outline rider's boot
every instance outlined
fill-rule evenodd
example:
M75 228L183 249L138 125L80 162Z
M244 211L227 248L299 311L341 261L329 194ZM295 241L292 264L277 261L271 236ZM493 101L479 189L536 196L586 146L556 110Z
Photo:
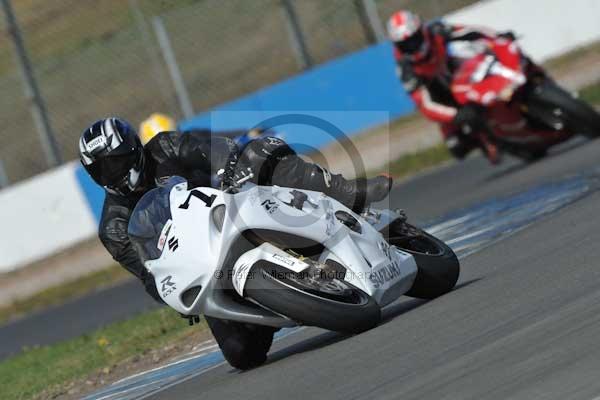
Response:
M347 180L341 175L334 175L318 165L304 160L300 157L286 144L281 139L273 138L267 138L251 141L245 148L238 161L238 169L249 168L254 172L254 183L265 185L271 184L323 192L339 201L356 212L360 212L370 203L381 200L388 194L392 186L392 178L385 176L380 176L370 179L363 179Z
M393 180L391 177L382 175L369 179L359 179L347 180L340 174L331 174L328 170L323 168L316 164L312 164L307 170L304 179L304 187L308 189L320 191L332 197L354 211L358 213L372 203L384 199L388 194L392 188Z
M478 147L478 143L469 136L463 134L459 132L450 136L448 136L445 140L446 147L453 157L459 160L463 160L470 152Z
M481 135L480 139L482 150L486 157L487 157L491 164L496 165L500 163L501 159L501 154L497 144L492 141L485 135Z

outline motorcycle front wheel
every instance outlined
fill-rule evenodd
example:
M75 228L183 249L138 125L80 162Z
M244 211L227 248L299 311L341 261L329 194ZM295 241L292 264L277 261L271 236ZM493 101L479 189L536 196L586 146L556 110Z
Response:
M285 316L301 324L320 327L325 329L347 333L359 333L375 327L381 320L381 309L371 296L354 286L340 279L315 276L304 273L296 274L275 264L263 260L258 262L252 267L251 274L246 283L244 294L268 309Z
M420 229L401 220L395 220L382 232L390 244L412 255L416 262L418 270L413 286L405 295L412 297L426 299L433 299L451 291L455 286L460 274L460 265L457 257L452 249L440 240Z

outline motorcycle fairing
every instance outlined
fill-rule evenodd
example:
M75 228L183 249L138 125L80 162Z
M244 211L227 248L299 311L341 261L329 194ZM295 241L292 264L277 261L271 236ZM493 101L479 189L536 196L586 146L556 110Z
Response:
M295 323L266 309L235 301L225 293L229 276L236 260L255 248L239 248L239 238L245 230L264 229L295 235L323 244L325 248L320 257L320 261L331 259L347 267L346 280L370 295L383 306L398 298L385 293L394 292L399 296L411 287L417 272L416 262L412 256L388 245L381 234L370 224L337 201L318 192L273 186L265 187L248 184L238 193L230 194L211 188L196 188L188 190L186 182L173 186L169 196L172 218L171 227L159 259L146 261L145 265L154 274L158 290L165 302L180 313L187 315L205 314L213 317L273 326L291 326ZM336 218L335 211L350 213L361 223L361 233L354 232ZM198 286L202 287L194 300L184 303L185 292ZM222 223L216 223L215 209L223 204L226 208ZM305 193L306 199L300 207L292 202L296 192ZM278 252L265 245L261 257L267 257ZM293 270L289 265L281 265L286 268ZM231 254L238 255L231 261Z

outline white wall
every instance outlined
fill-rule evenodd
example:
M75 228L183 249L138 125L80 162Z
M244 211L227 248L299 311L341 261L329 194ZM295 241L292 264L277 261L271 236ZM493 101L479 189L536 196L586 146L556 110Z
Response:
M445 20L450 22L463 24L488 26L497 30L513 30L516 34L521 35L520 41L522 48L536 60L541 61L554 57L580 46L585 45L600 39L600 0L491 0L481 2L448 15Z
M71 246L94 235L97 230L97 225L74 175L75 163L71 162L58 168L39 175L31 179L9 187L0 191L0 218L3 228L0 237L0 272L7 272Z

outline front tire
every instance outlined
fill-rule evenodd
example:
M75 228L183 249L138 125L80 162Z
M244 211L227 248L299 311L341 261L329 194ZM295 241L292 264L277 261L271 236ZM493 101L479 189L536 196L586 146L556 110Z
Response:
M304 281L301 276L268 261L262 260L254 264L251 270L251 276L246 283L244 294L260 304L301 324L320 327L325 329L347 333L359 333L375 327L381 320L381 310L373 298L361 290L342 280L332 279L324 283L322 291L317 290L319 283Z
M418 272L412 287L405 295L412 297L426 299L433 299L451 291L455 286L460 274L460 265L457 257L451 248L438 239L424 231L401 220L396 220L383 232L389 243L414 256L418 268Z

